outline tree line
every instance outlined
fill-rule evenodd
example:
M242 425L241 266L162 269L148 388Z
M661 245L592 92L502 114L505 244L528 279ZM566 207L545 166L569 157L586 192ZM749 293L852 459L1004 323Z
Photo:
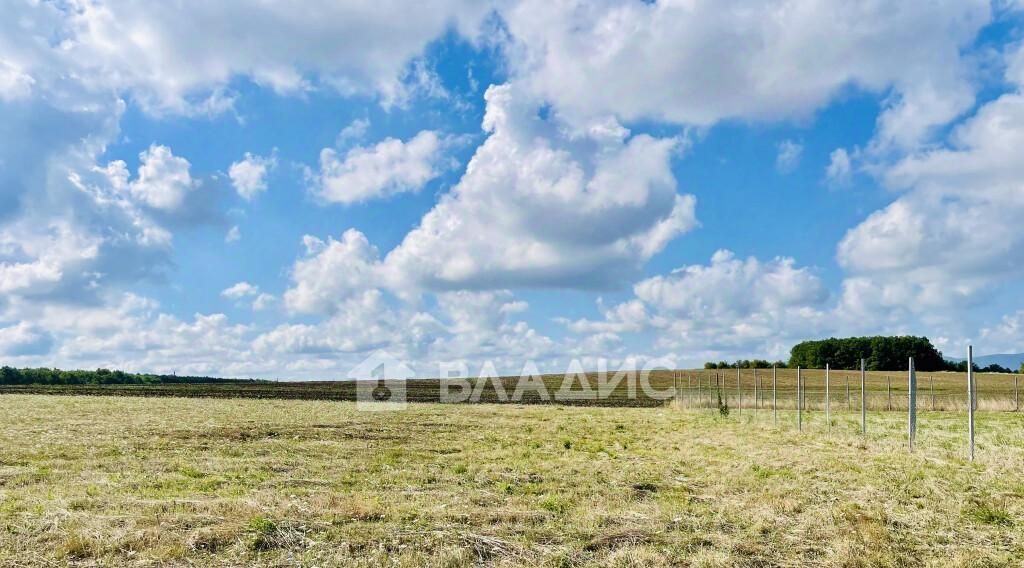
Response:
M782 361L771 362L766 360L759 359L745 360L738 360L732 363L724 361L714 362L706 362L703 367L707 369L766 369L774 367L781 368L787 368L787 363Z
M924 372L947 371L967 372L967 361L948 361L931 343L927 337L905 336L875 336L868 337L834 338L801 342L793 347L788 362L777 361L773 363L761 359L741 360L731 363L725 361L705 363L704 369L731 369L770 368L774 366L781 368L797 368L822 369L827 365L836 369L859 369L861 359L865 360L866 370L887 371L907 370L910 356L914 358L916 369ZM973 364L974 371L993 373L1014 373L1011 369L995 364L984 367ZM1024 363L1019 371L1024 374Z
M0 369L0 385L95 385L118 384L173 384L259 382L253 379L230 379L200 376L186 376L132 373L101 368L94 371L86 370L64 370L53 368L15 368L3 365Z

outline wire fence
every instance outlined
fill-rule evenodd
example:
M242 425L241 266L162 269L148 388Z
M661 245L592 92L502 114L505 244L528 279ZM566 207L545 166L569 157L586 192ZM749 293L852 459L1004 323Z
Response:
M804 413L820 412L825 414L827 427L831 430L831 412L860 412L861 432L867 433L867 411L905 412L907 416L907 437L909 450L913 451L917 428L917 413L921 411L944 412L967 412L969 457L974 460L975 411L1020 412L1022 382L1017 375L980 375L971 370L966 373L917 373L912 357L905 373L866 372L863 360L859 371L840 370L768 369L707 370L696 372L676 372L673 377L675 403L682 407L716 409L722 412L735 413L767 411L777 416L778 411L797 411L797 428L803 429ZM973 346L968 349L968 369L973 363Z
M755 387L752 370L744 369L737 388L735 371L678 372L675 384L675 401L697 408L717 408L719 390L723 401L732 410L769 409L775 399L779 409L795 409L798 389L791 377L779 378L775 389L771 383L771 369L761 370ZM826 410L826 400L830 408L837 411L861 409L862 390L858 378L830 377L828 389L825 384L824 370L809 370L803 380L802 396L805 410ZM946 374L918 374L916 409L920 411L945 411L964 412L967 407L966 373L956 380ZM1002 376L976 375L977 395L975 411L1021 412L1021 398L1024 382L1019 376ZM874 376L867 377L864 393L867 411L908 411L910 395L906 372L900 374L890 373L889 378ZM955 393L949 386L955 380L957 388Z
M755 394L749 386L737 395L735 389L722 389L722 402L734 411L771 409L774 394L778 410L796 410L796 391L794 387L778 388L774 393L770 386L763 392ZM832 411L859 411L861 407L860 388L853 390L850 398L833 390L827 399L824 388L817 389L807 388L802 392L804 409L810 411L825 411L827 400ZM964 395L923 392L919 383L916 407L918 411L943 411L964 412L967 407L966 386ZM903 388L902 392L884 393L868 391L866 395L866 411L907 411L909 407L909 391ZM678 389L674 400L692 408L719 408L715 386L701 388L683 386ZM985 411L1014 412L1021 410L1012 396L1004 397L990 393L979 394L974 410Z

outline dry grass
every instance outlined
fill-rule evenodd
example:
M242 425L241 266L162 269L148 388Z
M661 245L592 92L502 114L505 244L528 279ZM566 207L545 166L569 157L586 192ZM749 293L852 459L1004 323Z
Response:
M792 412L780 412L780 427L772 427L770 413L745 411L724 419L707 410L421 404L399 413L359 413L352 403L242 400L1 396L0 407L0 566L471 566L987 566L1020 564L1024 551L1024 417L1014 413L980 413L978 462L965 461L963 414L922 412L916 453L908 454L903 440L904 415L872 412L867 440L857 435L859 413L834 411L832 433L826 435L822 412L810 412L798 434Z

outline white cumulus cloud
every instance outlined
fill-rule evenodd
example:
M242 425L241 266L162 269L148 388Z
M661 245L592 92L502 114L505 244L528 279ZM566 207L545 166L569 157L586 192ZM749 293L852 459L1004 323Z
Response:
M54 341L52 334L27 322L22 322L8 327L0 327L0 354L16 357L18 356L47 355L53 347Z
M394 284L404 282L432 288L501 288L512 286L594 287L623 280L678 235L696 227L694 196L678 194L669 162L680 144L679 139L630 134L613 120L597 122L584 132L570 133L557 124L537 120L538 103L511 85L489 87L483 127L490 135L476 151L460 181L387 256L385 263Z
M268 157L262 157L246 152L243 159L231 164L228 172L233 186L239 195L248 201L267 190L267 183L266 179L268 172L276 167L277 161L275 153Z
M292 311L303 313L330 313L335 311L340 303L356 295L380 285L379 254L362 233L351 228L343 234L340 240L329 238L326 242L311 236L303 237L307 255L295 262L291 272L293 285L284 295L285 304Z
M846 234L838 247L838 262L850 275L846 288L847 306L854 311L875 312L901 307L914 312L943 312L958 305L965 308L994 285L1024 274L1024 235L1019 226L1024 214L1024 164L1020 159L1018 149L1024 146L1024 93L1008 93L981 107L976 114L953 131L948 146L913 153L882 172L886 185L902 193L890 205L873 213Z
M828 306L829 293L821 279L807 268L799 268L792 258L777 258L765 261L752 257L742 260L729 251L721 250L713 255L709 265L691 265L674 270L671 274L652 277L638 282L633 289L635 297L608 309L599 303L604 317L600 320L562 320L572 332L582 334L617 334L655 329L658 334L657 346L677 352L688 359L711 358L728 355L750 357L758 353L762 356L782 357L795 338L813 337L829 325Z
M406 141L388 138L370 147L356 146L341 157L334 148L324 148L320 155L320 169L313 177L314 185L313 192L321 200L331 203L351 204L405 192L416 192L441 173L440 161L444 144L436 132L425 130Z
M166 146L154 144L139 154L140 163L136 179L129 181L129 173L125 162L119 160L109 163L104 170L114 188L129 194L137 201L152 208L165 211L175 211L183 205L189 193L199 187L200 182L193 179L190 173L190 163L184 158L177 156Z
M259 293L259 287L244 281L241 281L222 291L221 294L225 298L237 300L249 296L254 296Z
M375 4L372 9L354 2L318 1L300 10L286 4L227 1L210 3L192 0L145 6L128 0L99 0L62 6L62 34L68 40L55 50L63 63L96 87L130 92L134 100L153 113L197 114L230 110L233 96L228 90L233 80L241 76L282 93L300 92L324 86L345 94L377 94L388 103L400 102L406 94L405 76L410 62L421 55L425 44L450 29L475 37L478 24L490 9L489 4L462 0L444 0L428 3L387 2Z
M850 86L873 92L893 91L878 122L880 145L910 146L972 106L974 98L969 61L960 52L992 17L988 0L964 0L888 2L794 2L779 0L752 3L741 0L629 2L610 0L570 0L559 2L527 0L509 4L502 10L514 39L509 51L515 79L553 104L574 123L612 114L623 120L652 119L692 125L711 125L726 119L772 120L807 116Z

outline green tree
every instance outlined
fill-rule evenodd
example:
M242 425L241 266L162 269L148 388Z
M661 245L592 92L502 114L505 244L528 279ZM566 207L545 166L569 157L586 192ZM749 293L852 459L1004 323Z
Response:
M827 364L836 369L858 369L863 358L868 370L907 370L909 358L914 357L916 369L923 371L935 371L947 369L949 365L926 337L904 336L889 337L880 336L876 337L830 338L822 340L801 342L792 348L789 367L822 368Z

